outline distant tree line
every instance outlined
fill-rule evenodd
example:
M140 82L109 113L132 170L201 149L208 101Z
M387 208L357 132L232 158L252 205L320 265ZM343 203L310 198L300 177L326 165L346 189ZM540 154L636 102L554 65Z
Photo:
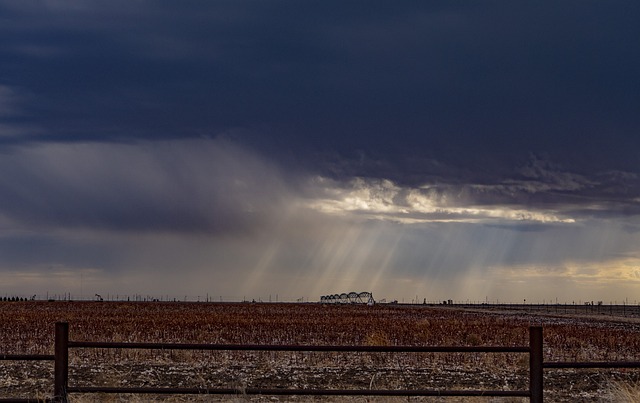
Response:
M7 297L7 296L0 298L0 301L16 302L17 301L27 301L31 300L31 301L35 300L35 295L29 299L25 297Z

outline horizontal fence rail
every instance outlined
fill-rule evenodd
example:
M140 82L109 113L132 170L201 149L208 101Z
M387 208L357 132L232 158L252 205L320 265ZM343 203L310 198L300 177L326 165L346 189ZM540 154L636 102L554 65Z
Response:
M177 388L143 387L120 388L116 387L68 387L68 393L120 393L143 394L188 394L233 395L243 394L250 395L281 395L326 396L407 396L411 397L424 396L473 396L496 397L530 397L529 391L458 390L454 391L425 389L405 390L375 390L369 389L365 390L347 389L290 389L248 388L244 389L224 388Z
M171 343L146 343L108 342L79 342L69 341L68 346L72 348L102 348L135 349L180 350L215 350L238 351L297 351L320 352L410 352L418 353L425 352L494 353L526 353L530 351L529 347L500 347L488 346L468 347L462 346L458 347L412 346L351 346L337 345L329 346L293 345L252 345L224 344L193 344Z
M354 346L332 345L328 346L292 345L265 345L157 343L68 341L68 323L56 323L56 357L60 356L61 366L54 387L57 401L66 401L68 393L124 393L147 394L204 394L227 395L288 395L325 396L476 396L499 397L530 397L536 402L535 396L542 396L542 327L530 328L531 342L529 347L521 346L510 347L478 346L471 347L463 346ZM444 390L422 389L385 390L331 389L243 388L207 388L133 387L81 387L68 385L68 348L125 349L249 351L359 352L398 353L402 352L419 353L529 353L530 357L538 354L540 358L530 360L532 367L532 373L537 372L537 376L530 376L531 390ZM539 342L539 346L532 345Z
M57 402L67 402L69 393L118 393L141 394L200 394L223 395L295 395L318 396L475 396L498 397L529 397L531 402L543 402L543 369L588 368L640 368L640 362L629 361L607 362L543 362L543 338L542 327L530 327L529 338L529 346L512 346L508 347L484 346L343 346L283 345L264 345L161 343L69 341L69 324L60 322L55 325L55 335L54 354L0 354L0 361L54 361L54 396L48 401ZM224 388L124 387L69 386L69 348L123 349L178 350L257 351L350 352L396 353L529 353L529 390L450 390L428 389L378 390L372 389L361 390L355 389L301 389L273 388ZM0 402L35 402L43 399L12 399L0 398Z

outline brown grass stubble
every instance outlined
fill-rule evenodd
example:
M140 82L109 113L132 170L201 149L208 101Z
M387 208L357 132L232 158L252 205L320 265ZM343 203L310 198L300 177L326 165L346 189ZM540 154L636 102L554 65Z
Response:
M545 360L640 360L640 331L637 325L606 324L597 321L560 319L552 317L491 314L421 306L379 305L371 307L356 305L216 303L58 302L0 302L0 354L52 354L54 323L60 321L70 322L70 339L78 341L109 341L252 344L355 345L462 345L523 346L528 344L528 328L531 324L544 326ZM233 352L81 349L71 351L71 377L75 384L122 386L228 387L233 386L270 387L360 388L449 388L526 389L528 357L524 354L450 354L427 353L418 354ZM0 394L19 390L20 379L32 379L30 375L7 377L6 373L33 372L37 377L50 375L50 363L1 363L6 381L0 385ZM581 387L572 375L577 371L560 371L559 382L574 383L570 387ZM50 389L49 379L43 379L44 389L37 391L46 395ZM553 378L547 387L567 389ZM614 371L614 377L625 378L627 371ZM592 371L584 379L593 382Z

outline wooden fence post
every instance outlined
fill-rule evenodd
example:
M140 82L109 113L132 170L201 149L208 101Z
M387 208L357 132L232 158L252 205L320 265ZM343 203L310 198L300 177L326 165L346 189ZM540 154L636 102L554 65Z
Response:
M67 390L68 384L68 353L69 327L68 323L58 322L55 326L55 341L54 356L55 360L54 369L54 393L53 402L66 403L68 402Z
M542 327L530 327L530 402L535 403L543 403L543 334Z

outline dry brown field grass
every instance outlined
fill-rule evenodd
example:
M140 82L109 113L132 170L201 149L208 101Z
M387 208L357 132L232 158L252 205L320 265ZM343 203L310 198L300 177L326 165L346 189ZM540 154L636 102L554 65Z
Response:
M0 354L53 354L54 323L61 321L69 322L71 341L90 341L257 344L348 345L510 346L527 346L529 325L544 326L544 361L640 361L640 324L629 321L528 314L521 312L479 312L440 307L389 305L253 304L142 302L30 302L0 302ZM70 357L70 383L74 385L113 386L232 387L369 389L528 389L528 358L527 354L382 353L244 352L72 349ZM545 401L623 401L624 392L633 397L640 370L545 370ZM47 397L52 392L53 366L50 362L0 361L0 397ZM330 400L302 397L244 396L240 393L234 396L154 396L153 400L190 401L238 400L283 401ZM456 399L456 398L363 398L339 399L354 401L492 401L512 402L524 400L515 398ZM146 401L149 396L75 395L76 401Z

